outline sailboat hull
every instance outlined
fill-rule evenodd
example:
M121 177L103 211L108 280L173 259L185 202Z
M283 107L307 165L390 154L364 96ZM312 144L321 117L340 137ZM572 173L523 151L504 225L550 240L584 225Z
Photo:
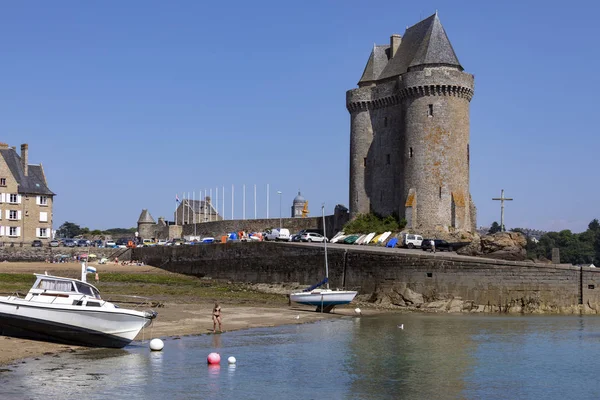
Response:
M357 291L317 290L310 292L299 292L290 294L290 300L300 304L323 307L349 304L357 294Z

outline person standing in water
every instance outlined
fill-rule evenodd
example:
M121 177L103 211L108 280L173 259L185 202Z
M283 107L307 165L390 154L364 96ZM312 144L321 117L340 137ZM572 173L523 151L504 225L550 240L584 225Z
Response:
M218 324L220 333L222 330L221 309L217 301L215 303L212 314L213 324L213 333L217 332L216 331L216 326L218 322Z

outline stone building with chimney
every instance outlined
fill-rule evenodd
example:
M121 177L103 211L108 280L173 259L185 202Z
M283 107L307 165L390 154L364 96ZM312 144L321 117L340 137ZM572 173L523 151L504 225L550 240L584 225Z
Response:
M347 91L346 105L350 115L350 218L371 212L384 216L395 214L407 220L407 227L424 232L453 229L474 232L476 224L476 211L469 190L470 138L469 108L474 92L474 76L464 71L436 13L406 30L403 36L393 34L388 45L374 45L357 88Z
M55 194L49 189L42 164L28 164L28 144L22 144L20 156L17 152L16 147L10 147L4 143L0 143L0 242L7 244L13 244L17 243L30 245L33 240L40 239L46 246L52 238L53 206L53 198Z

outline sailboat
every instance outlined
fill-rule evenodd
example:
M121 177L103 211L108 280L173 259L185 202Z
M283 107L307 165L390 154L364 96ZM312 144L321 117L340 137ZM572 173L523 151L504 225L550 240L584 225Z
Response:
M329 288L327 248L327 241L324 241L325 259L325 279L321 282L306 289L300 292L290 293L290 301L306 305L316 306L318 312L330 312L337 305L349 304L357 294L357 291L339 290L333 290ZM324 210L324 204L322 208L323 228L324 236L326 236L326 230ZM322 284L327 286L321 289Z

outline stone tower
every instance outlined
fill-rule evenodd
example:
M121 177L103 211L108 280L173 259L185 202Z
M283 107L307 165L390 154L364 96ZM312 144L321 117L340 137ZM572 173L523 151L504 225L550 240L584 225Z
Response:
M293 199L293 204L291 208L291 217L293 218L297 218L302 217L302 213L304 206L306 202L305 198L302 196L300 191L299 191L297 196Z
M389 45L375 45L356 89L347 91L347 107L351 117L350 158L350 214L352 218L359 214L372 212L382 215L396 213L407 220L407 227L427 231L452 228L472 232L475 228L475 209L469 192L469 110L474 84L474 76L464 72L436 13L406 30L404 36L392 35Z
M150 214L147 209L143 209L141 213L137 223L138 227L137 228L140 239L151 239L155 237L155 233L156 223L152 216Z

